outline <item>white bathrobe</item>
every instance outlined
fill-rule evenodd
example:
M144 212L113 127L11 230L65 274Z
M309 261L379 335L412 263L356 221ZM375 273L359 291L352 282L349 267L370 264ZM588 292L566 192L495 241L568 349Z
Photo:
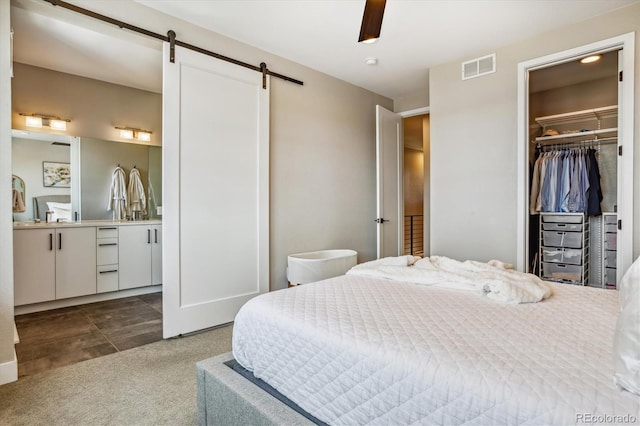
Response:
M127 211L127 194L125 180L125 174L123 168L117 167L113 173L107 210L113 210L113 219L118 220L125 219Z
M135 168L130 170L128 188L127 192L129 203L129 214L133 217L133 211L140 211L143 215L146 211L146 200L145 191L141 179L139 170Z

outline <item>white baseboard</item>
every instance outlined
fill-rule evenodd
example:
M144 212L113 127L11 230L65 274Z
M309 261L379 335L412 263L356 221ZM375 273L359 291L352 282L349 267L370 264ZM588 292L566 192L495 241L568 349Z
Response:
M98 294L73 298L57 300L27 305L16 306L14 309L14 315L19 315L60 308L115 299L151 293L162 292L162 285L156 285L131 289Z
M16 354L14 349L13 360L5 363L0 363L0 385L1 385L15 381L17 381L18 377L18 366Z

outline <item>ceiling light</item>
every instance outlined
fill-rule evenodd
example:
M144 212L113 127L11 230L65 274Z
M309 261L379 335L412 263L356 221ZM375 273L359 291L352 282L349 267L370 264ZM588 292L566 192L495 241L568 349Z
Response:
M378 59L374 57L370 57L365 59L365 63L370 66L377 65L378 61Z
M378 41L378 37L374 37L376 38L370 38L362 40L361 43L368 44L372 44Z
M40 114L30 113L19 113L20 115L25 117L25 126L28 127L41 128L44 126L49 127L54 130L62 131L66 131L67 127L67 123L72 121L68 119L64 119L56 116L52 116Z
M588 56L580 60L580 62L584 64L591 63L595 62L601 59L601 55L590 55L592 56Z

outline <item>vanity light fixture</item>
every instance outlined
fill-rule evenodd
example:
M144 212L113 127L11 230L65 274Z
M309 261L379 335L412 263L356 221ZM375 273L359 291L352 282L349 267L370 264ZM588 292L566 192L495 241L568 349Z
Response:
M120 130L120 137L123 139L127 139L131 140L133 139L137 139L141 141L150 142L152 131L128 127L115 126L116 129Z
M124 139L133 139L133 131L128 129L120 129L120 137Z
M62 118L55 116L50 116L41 114L31 113L20 113L20 115L25 117L25 126L28 127L41 128L45 126L49 127L54 130L63 131L67 131L67 123L72 120Z

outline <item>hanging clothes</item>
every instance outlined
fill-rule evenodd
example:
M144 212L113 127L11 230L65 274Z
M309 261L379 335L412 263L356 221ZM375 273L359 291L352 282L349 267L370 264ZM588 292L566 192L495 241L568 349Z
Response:
M138 169L134 167L130 172L129 177L128 191L127 191L129 203L129 212L130 216L134 216L134 211L140 212L145 215L146 211L146 199L145 192L140 175L140 173Z
M568 150L553 150L542 153L535 162L530 199L530 213L535 214L542 212L581 212L593 216L601 214L600 204L603 198L600 183L600 174L594 149L579 148Z
M588 179L590 186L587 193L586 212L589 216L597 216L601 214L601 203L603 199L603 195L600 183L600 174L598 164L595 155L595 149L589 149L587 155Z
M113 220L121 220L126 218L128 202L127 201L127 194L125 180L125 172L119 165L113 172L110 190L107 211L112 210Z

